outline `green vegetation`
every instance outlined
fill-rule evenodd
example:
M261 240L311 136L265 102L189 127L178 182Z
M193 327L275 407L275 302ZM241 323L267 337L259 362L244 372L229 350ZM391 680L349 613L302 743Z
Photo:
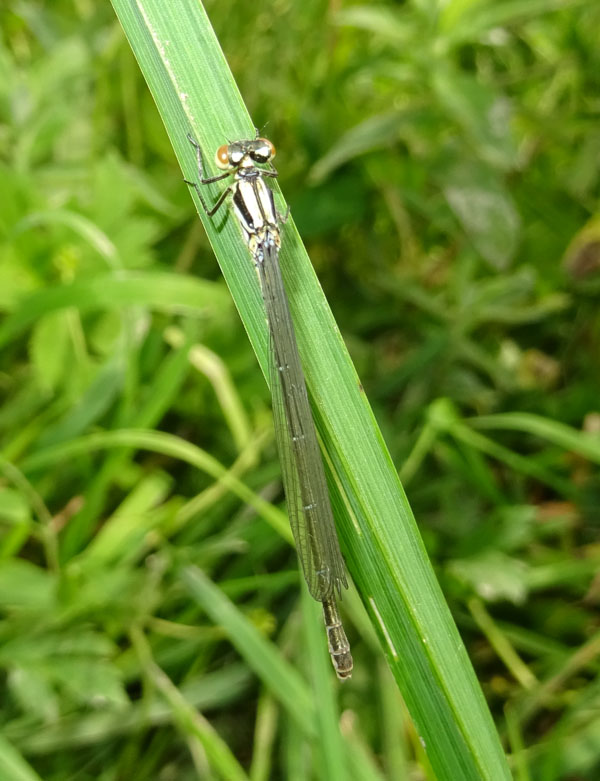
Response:
M208 150L252 128L196 1L113 0L130 43L110 7L82 0L22 1L2 16L0 60L0 616L2 720L0 779L366 779L507 777L496 733L477 684L481 686L516 779L596 779L600 770L599 500L600 184L600 7L592 2L523 0L365 5L211 2L207 11L252 119L277 144L281 186L362 382L363 394L293 226L285 226L283 258L318 426L324 444L341 542L355 585L342 604L356 663L352 682L337 686L324 644L318 606L302 591L282 500L266 385L251 347L265 367L265 327L256 280L232 219L206 227L241 318L237 314L181 176L194 174L188 131ZM417 536L411 509L461 636L462 646ZM365 398L369 398L392 459L379 436ZM411 505L397 485L394 463Z

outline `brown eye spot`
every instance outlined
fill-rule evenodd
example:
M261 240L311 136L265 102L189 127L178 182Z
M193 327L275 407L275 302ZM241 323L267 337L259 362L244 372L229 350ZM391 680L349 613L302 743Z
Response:
M230 167L229 156L229 150L228 145L223 145L218 148L216 152L215 159L217 167L224 169Z

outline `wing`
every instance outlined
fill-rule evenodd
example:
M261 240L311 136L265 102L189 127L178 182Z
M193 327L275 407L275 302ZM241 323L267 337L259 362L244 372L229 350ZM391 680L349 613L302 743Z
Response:
M327 599L347 585L343 560L340 550L326 482L322 458L314 425L292 321L278 261L277 251L274 246L263 247L263 261L257 264L270 332L270 375L275 431L290 521L304 575L311 595L319 602Z

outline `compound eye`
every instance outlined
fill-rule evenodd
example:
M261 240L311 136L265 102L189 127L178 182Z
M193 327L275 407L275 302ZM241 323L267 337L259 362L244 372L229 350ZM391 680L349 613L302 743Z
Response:
M255 141L257 145L253 152L253 156L256 161L262 163L266 163L274 157L276 153L275 147L270 140L264 138L260 138Z
M229 158L229 145L222 145L217 149L215 156L215 160L217 167L221 169L225 169L229 168L231 164Z

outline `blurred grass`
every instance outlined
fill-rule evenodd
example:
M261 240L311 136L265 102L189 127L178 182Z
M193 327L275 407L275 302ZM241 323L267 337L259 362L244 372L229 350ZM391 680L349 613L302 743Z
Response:
M278 144L282 187L406 486L413 510L518 778L597 778L600 768L598 704L599 425L598 205L599 173L597 5L587 2L415 3L331 8L315 0L298 5L210 3L211 20L254 120ZM208 772L313 778L336 756L335 710L327 716L325 756L287 712L260 689L222 632L183 588L179 573L209 572L237 602L239 615L297 676L317 670L307 614L300 630L294 552L268 525L285 521L269 501L281 501L266 388L197 222L161 122L110 8L61 0L49 6L21 1L2 17L0 61L0 249L1 365L0 599L3 724L0 765L7 778L194 778ZM358 663L352 683L337 692L357 777L433 776L415 731L380 664L381 652L359 605L344 599ZM29 466L38 453L66 452L75 441L133 427L191 442L225 468L210 477L159 449L94 451L88 447L44 469ZM196 344L223 358L224 369L201 374L187 355ZM254 510L228 489L241 481Z

